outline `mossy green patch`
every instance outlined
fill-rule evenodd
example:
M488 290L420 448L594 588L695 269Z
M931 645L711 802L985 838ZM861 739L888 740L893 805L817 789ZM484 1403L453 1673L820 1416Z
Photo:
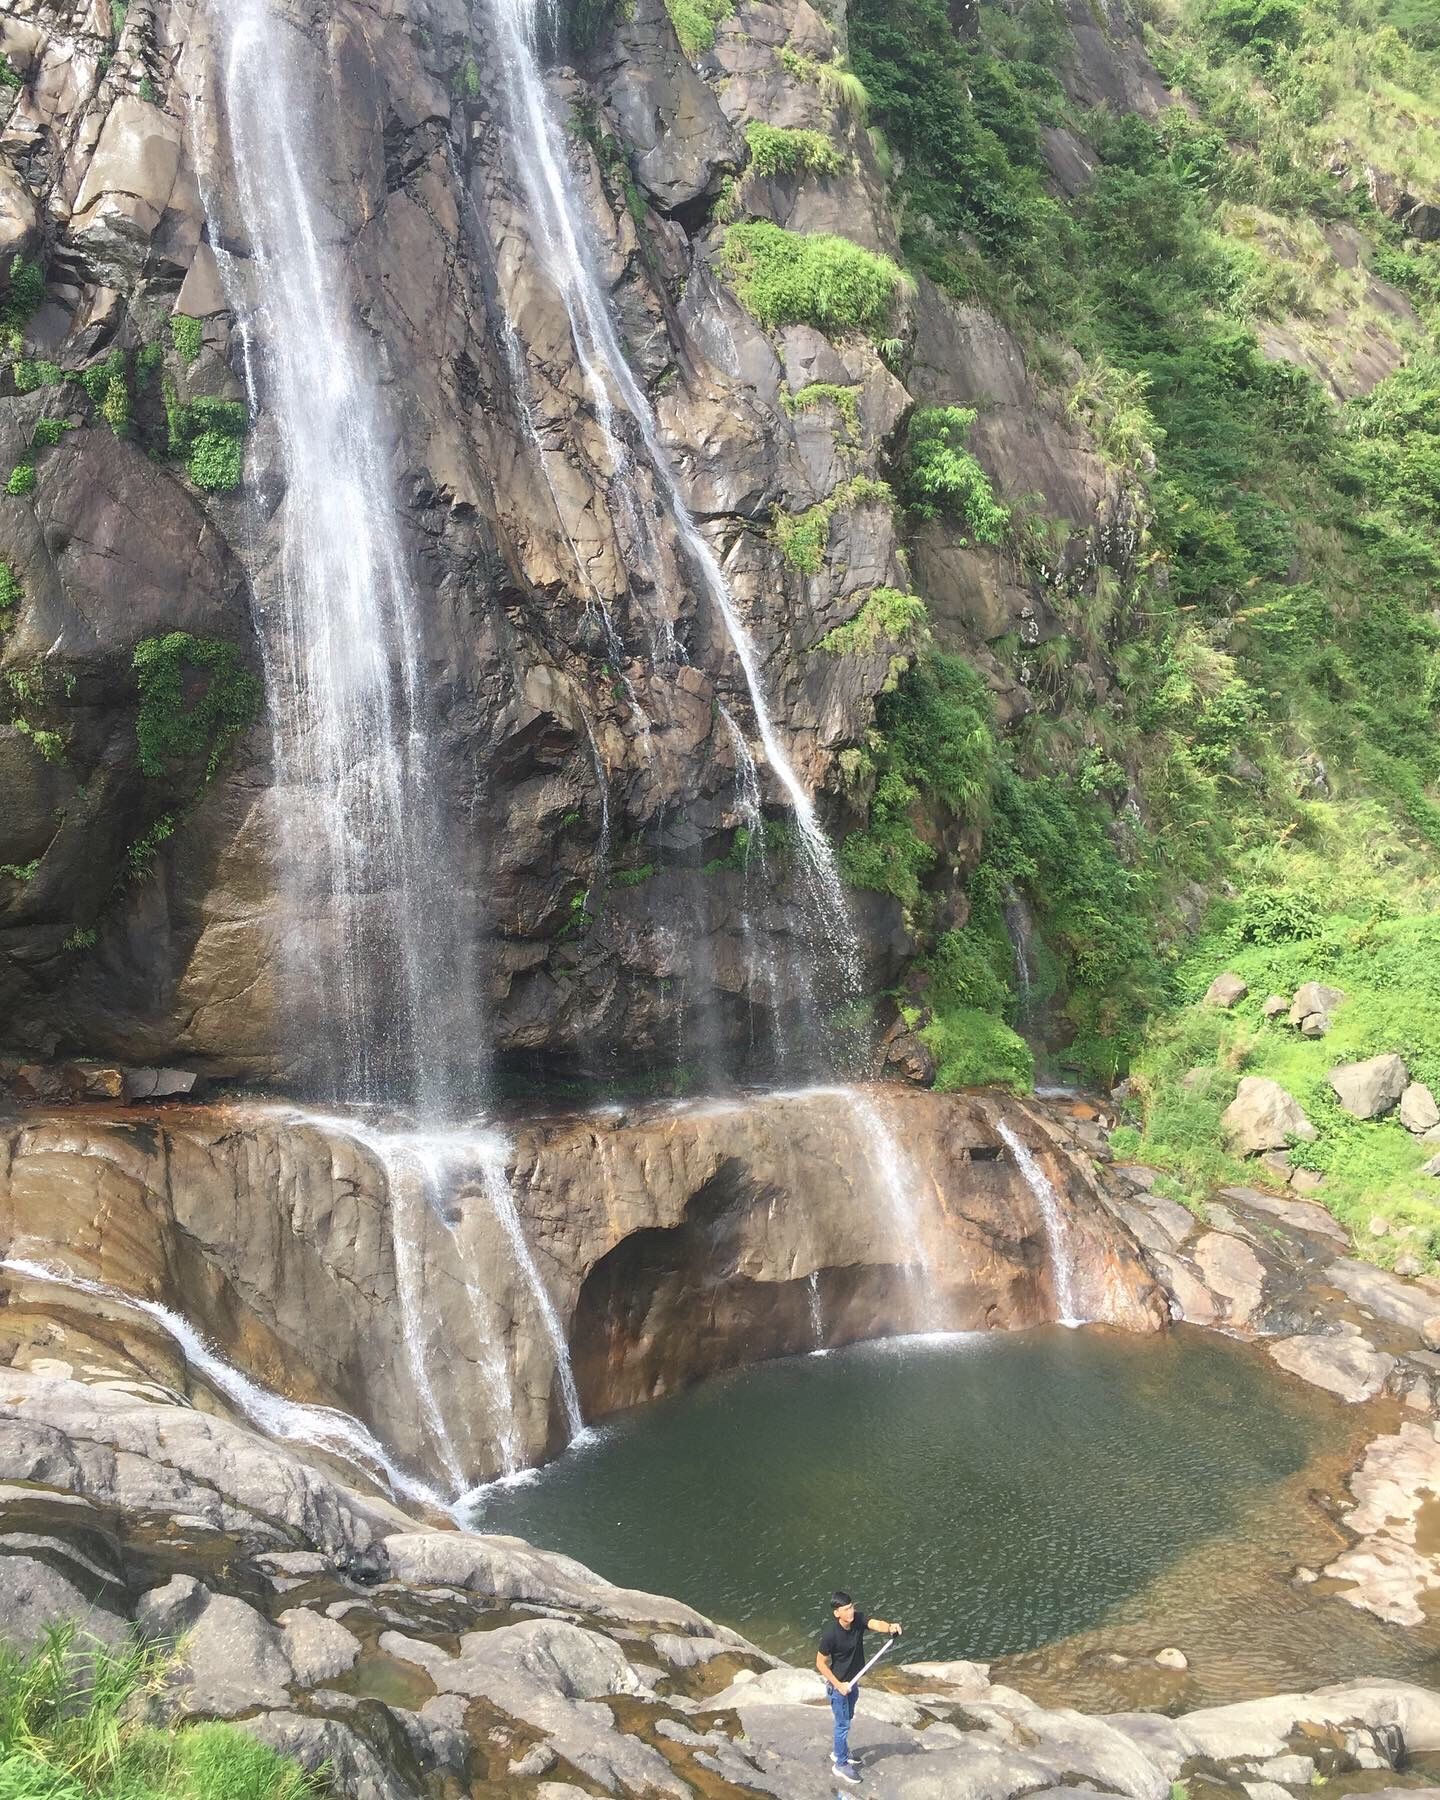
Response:
M731 224L723 241L722 262L740 300L762 324L772 328L805 323L831 334L859 331L879 335L886 325L896 300L907 287L908 278L890 258L875 254L843 237L787 231L767 220Z
M870 477L858 476L840 484L821 502L799 513L789 513L777 508L772 517L772 531L787 566L805 574L817 574L823 564L828 542L831 519L841 510L866 505L892 506L894 496L888 484Z
M205 780L212 779L228 745L257 719L264 700L260 681L242 666L236 646L222 641L196 638L185 632L174 632L140 642L133 656L140 705L135 723L139 766L146 776L156 777L171 773L175 765L205 758Z
M778 127L753 121L744 127L753 169L763 177L812 174L823 176L840 173L848 165L848 158L827 135L812 129Z

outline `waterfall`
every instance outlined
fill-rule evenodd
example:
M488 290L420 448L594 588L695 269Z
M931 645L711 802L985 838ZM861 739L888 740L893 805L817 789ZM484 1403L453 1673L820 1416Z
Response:
M298 1443L341 1459L373 1481L378 1469L393 1493L442 1512L450 1512L450 1503L392 1461L385 1450L361 1422L339 1410L296 1403L260 1386L223 1359L187 1320L156 1302L133 1296L112 1286L22 1258L0 1258L0 1269L31 1280L47 1282L136 1311L160 1327L180 1348L187 1364L213 1388L234 1404L255 1427L275 1438Z
M848 995L860 987L860 956L835 858L813 803L782 747L772 719L755 648L735 605L716 556L698 530L684 500L675 471L662 444L650 401L626 360L594 262L588 226L566 166L561 130L542 77L538 49L540 0L484 0L495 32L501 91L511 129L509 141L538 252L565 309L580 369L594 406L596 420L609 443L621 498L630 495L630 453L620 434L612 388L633 423L687 559L720 618L743 676L765 758L793 810L811 901L811 913L837 962ZM663 646L675 654L672 620L659 624Z
M441 827L441 774L427 691L433 673L421 659L422 619L395 491L387 426L372 375L376 351L355 317L338 222L318 199L330 146L311 43L264 0L213 0L211 12L220 44L219 97L248 259L227 250L199 132L196 157L227 295L241 332L251 405L275 429L284 485L275 591L255 601L264 658L281 816L282 883L289 899L281 948L289 986L303 1001L299 1032L337 1052L326 1075L336 1095L372 1103L406 1093L431 1117L449 1112L454 1065L439 996L462 1009L472 988L463 906Z
M769 933L756 931L751 909L752 868L763 903L769 903L769 870L758 768L741 731L728 708L721 704L718 712L730 738L736 768L735 813L747 837L743 863L744 899L740 932L745 950L751 1030L751 1051L755 1050L755 995L758 989L764 992L774 1027L772 1034L775 1061L782 1071L787 1061L787 1040L780 1024L780 992L776 953Z
M1007 884L1003 890L1002 911L1013 954L1017 991L1019 1022L1022 1028L1030 1022L1033 1011L1034 964L1032 920L1024 898L1013 885Z
M555 1368L567 1430L566 1444L574 1441L585 1428L565 1332L524 1234L510 1187L507 1168L508 1146L498 1134L492 1132L479 1140L482 1179L486 1194L511 1246L512 1252L541 1318L555 1357Z
M921 1329L928 1331L937 1329L933 1273L921 1230L914 1196L918 1183L915 1171L875 1101L862 1088L843 1089L862 1127L877 1174L879 1194L890 1215L902 1261L917 1292Z
M528 1295L552 1353L568 1444L583 1431L584 1425L565 1332L524 1233L508 1180L508 1144L500 1133L483 1125L428 1131L379 1130L345 1118L305 1114L305 1122L347 1138L366 1149L385 1172L395 1243L397 1290L417 1401L456 1485L465 1485L429 1376L428 1348L423 1328L423 1292L413 1280L413 1247L398 1222L403 1215L416 1224L414 1192L417 1182L438 1223L450 1229L453 1197L466 1180L474 1178L503 1234L523 1291ZM520 1463L514 1386L491 1307L480 1284L461 1268L476 1327L480 1370L496 1424L495 1450L504 1474L514 1474Z
M1048 1251L1055 1301L1060 1314L1059 1323L1072 1327L1085 1322L1079 1313L1074 1288L1074 1268L1060 1199L1038 1162L1010 1125L1003 1120L996 1120L996 1130L1011 1152L1025 1182L1038 1204Z
M825 1341L822 1309L819 1288L819 1269L812 1270L807 1283L809 1316L813 1347L810 1355L821 1357L828 1355L828 1350L825 1346Z

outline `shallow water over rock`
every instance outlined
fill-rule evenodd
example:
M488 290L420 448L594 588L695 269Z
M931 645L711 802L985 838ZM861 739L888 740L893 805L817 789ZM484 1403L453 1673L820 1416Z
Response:
M907 1624L906 1659L1012 1655L1145 1615L1145 1595L1207 1548L1242 1542L1251 1569L1257 1551L1280 1579L1305 1535L1290 1495L1308 1467L1342 1447L1354 1425L1333 1402L1275 1374L1255 1352L1219 1337L1183 1330L1139 1343L1121 1333L1054 1330L898 1341L751 1369L626 1416L522 1486L488 1490L476 1523L575 1554L614 1580L671 1591L784 1655L805 1656L832 1586L850 1586L864 1605ZM1206 1594L1191 1587L1185 1619L1168 1606L1149 1620L1154 1649L1203 1638ZM1351 1627L1352 1610L1326 1596L1337 1629Z

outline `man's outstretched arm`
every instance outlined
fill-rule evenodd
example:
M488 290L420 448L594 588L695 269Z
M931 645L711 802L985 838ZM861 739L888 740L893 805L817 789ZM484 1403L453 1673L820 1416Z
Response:
M902 1627L898 1622L888 1622L873 1616L868 1619L868 1629L883 1635L894 1636L901 1635Z

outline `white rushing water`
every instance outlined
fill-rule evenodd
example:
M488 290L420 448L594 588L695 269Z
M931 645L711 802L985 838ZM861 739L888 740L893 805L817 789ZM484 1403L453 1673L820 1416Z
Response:
M636 431L686 556L722 622L742 674L767 763L786 796L794 816L817 928L825 933L849 994L860 987L860 955L834 855L815 808L776 733L753 641L737 609L715 554L694 523L660 434L650 401L627 361L595 265L594 248L583 206L575 193L564 154L562 125L541 73L539 47L543 0L482 0L492 22L511 132L509 145L526 204L528 225L549 277L566 310L577 359L594 404L596 419L609 442L623 498L634 485L624 478L632 460L613 403L617 395ZM667 619L660 626L673 649L673 622Z
M933 1271L921 1229L917 1204L918 1180L913 1166L875 1100L861 1088L844 1089L858 1121L875 1170L878 1194L890 1216L899 1254L914 1286L920 1315L917 1323L923 1333L937 1329Z
M1022 1176L1038 1203L1050 1261L1052 1284L1061 1324L1073 1327L1086 1322L1080 1314L1074 1288L1074 1269L1061 1202L1053 1186L1035 1158L1011 1126L1004 1119L996 1121L996 1130L1009 1149Z
M825 1344L823 1316L819 1287L819 1270L813 1270L807 1281L809 1318L813 1345L811 1352L812 1356L823 1357L829 1354Z
M411 1097L424 1112L447 1111L453 1069L436 995L462 996L470 987L463 913L441 829L438 761L427 701L420 608L399 513L386 424L374 380L375 348L354 315L336 220L318 198L330 173L331 145L305 38L265 0L211 0L220 53L218 141L227 144L248 257L225 251L210 190L221 190L197 133L198 160L227 295L242 332L252 407L276 433L285 494L278 518L279 567L272 591L257 590L257 622L265 659L280 816L281 883L290 900L280 952L308 1001L301 1016L323 1014L336 1055L326 1078L348 1102Z
M416 1206L426 1204L441 1227L450 1230L454 1198L466 1185L479 1189L501 1229L521 1291L528 1299L551 1351L568 1444L584 1431L584 1422L564 1328L524 1232L508 1180L508 1143L501 1132L483 1123L432 1129L382 1129L345 1116L298 1114L305 1123L349 1139L364 1148L384 1170L393 1225L398 1299L416 1399L457 1488L465 1486L452 1436L446 1426L432 1383L423 1286L416 1281L417 1247L425 1232ZM488 1281L466 1269L457 1244L457 1256L475 1322L479 1371L496 1427L495 1449L503 1474L513 1475L520 1466L522 1447L517 1434L515 1386L495 1311L495 1270Z
M223 1359L191 1323L162 1305L127 1293L117 1288L31 1259L0 1257L0 1269L28 1279L50 1283L136 1311L161 1328L178 1345L189 1367L234 1405L256 1427L272 1437L305 1445L343 1460L373 1480L378 1472L393 1493L441 1511L449 1511L451 1503L394 1462L383 1446L360 1421L337 1409L300 1404L265 1389Z

